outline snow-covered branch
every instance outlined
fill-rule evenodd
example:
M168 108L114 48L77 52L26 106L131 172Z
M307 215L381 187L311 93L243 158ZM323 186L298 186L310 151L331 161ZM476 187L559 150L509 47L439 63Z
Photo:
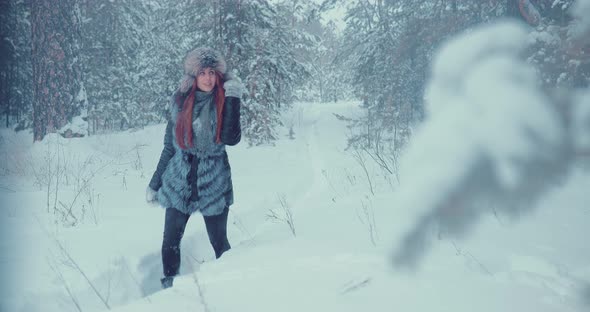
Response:
M578 149L590 145L588 140L590 113L587 90L574 97L554 93L541 89L536 73L524 60L523 53L527 43L527 28L510 20L498 23L479 27L448 42L440 51L434 62L430 83L427 89L428 119L414 138L404 157L401 170L401 186L397 193L395 205L413 211L417 217L408 229L394 256L394 264L414 268L427 250L433 231L445 237L461 237L467 234L482 215L494 211L511 216L521 216L533 210L541 196L566 177Z

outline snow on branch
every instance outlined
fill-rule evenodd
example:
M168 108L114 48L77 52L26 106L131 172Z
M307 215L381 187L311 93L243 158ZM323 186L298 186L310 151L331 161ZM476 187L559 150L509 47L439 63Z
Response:
M590 35L590 0L578 0L571 9L572 15L576 18L576 22L573 30L575 35L581 37Z
M428 106L428 119L416 135L405 153L400 174L401 184L396 194L395 205L415 213L415 222L410 225L394 256L394 264L404 267L416 267L428 248L434 232L447 237L461 237L466 235L482 214L497 212L512 216L520 216L534 209L540 196L566 176L573 153L572 134L563 112L539 86L537 77L532 67L525 62L523 54L527 43L527 29L514 21L503 21L498 23L482 26L449 41L442 48L435 59L426 95Z

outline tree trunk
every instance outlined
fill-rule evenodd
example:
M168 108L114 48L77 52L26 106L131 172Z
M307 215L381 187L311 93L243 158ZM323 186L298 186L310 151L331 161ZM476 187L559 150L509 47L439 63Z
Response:
M76 0L62 0L58 1L46 0L31 0L31 12L33 83L33 125L34 141L41 141L46 134L59 130L80 111L80 105L75 98L80 90L81 73L79 60L79 49L78 42L80 22Z
M12 68L11 61L15 53L13 50L9 48L10 44L8 43L13 34L10 32L16 32L16 23L13 23L10 19L10 26L8 23L11 11L11 6L9 2L2 1L0 4L0 17L3 21L0 25L0 37L2 41L2 45L0 45L0 53L2 54L2 58L0 58L0 111L6 112L6 127L9 127L9 109L4 107L9 100L10 94L9 90L10 86L8 74ZM11 16L17 16L15 14Z
M4 84L3 88L6 96L5 95L6 111L6 128L10 127L11 105L11 101L14 102L14 98L16 97L11 94L13 93L11 89L12 89L9 82L13 82L16 75L14 73L14 65L11 65L9 71L8 71L6 76L7 80Z

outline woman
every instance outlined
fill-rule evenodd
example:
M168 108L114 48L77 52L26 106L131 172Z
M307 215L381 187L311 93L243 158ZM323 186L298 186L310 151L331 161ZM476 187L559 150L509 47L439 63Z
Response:
M218 52L209 48L197 48L187 54L184 60L184 76L170 106L171 117L167 125L163 149L159 162L147 189L146 198L148 202L158 201L161 206L166 208L162 250L162 257L164 277L161 281L163 288L171 287L180 267L180 242L190 215L198 211L203 215L208 235L217 259L230 248L226 231L229 205L233 204L233 191L230 168L225 145L236 145L241 139L240 116L240 98L243 88L240 83L226 76L226 63Z

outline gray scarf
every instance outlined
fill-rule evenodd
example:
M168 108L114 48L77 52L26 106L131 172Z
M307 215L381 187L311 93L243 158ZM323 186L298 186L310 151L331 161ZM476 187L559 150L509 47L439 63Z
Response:
M196 91L195 94L195 101L193 109L193 136L194 147L196 150L197 154L207 154L215 144L215 129L213 127L213 119L216 118L213 100L214 98L213 91L208 92Z

